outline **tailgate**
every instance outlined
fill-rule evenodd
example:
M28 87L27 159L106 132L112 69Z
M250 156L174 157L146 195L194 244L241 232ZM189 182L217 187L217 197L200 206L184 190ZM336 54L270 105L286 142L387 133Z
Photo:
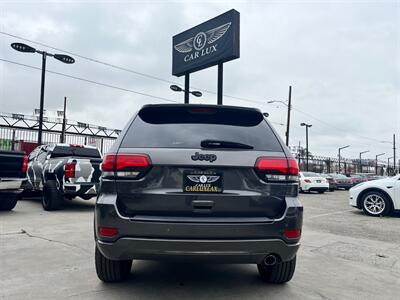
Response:
M160 217L191 218L207 217L230 218L249 218L262 220L266 218L278 218L283 214L286 208L285 196L297 193L297 186L286 183L268 182L261 180L254 168L255 163L258 157L265 156L266 152L248 151L234 151L230 152L212 151L203 152L203 154L215 154L218 158L219 163L190 160L196 150L172 149L158 149L154 151L147 149L148 154L152 162L152 167L144 177L139 180L118 178L116 182L118 197L117 203L121 213L132 218L145 219L156 219ZM198 188L202 174L210 183L207 191ZM269 155L286 159L283 153L269 153Z
M25 177L25 173L23 172L24 152L4 151L0 151L0 178L23 178Z
M75 175L73 178L69 178L69 183L74 184L98 184L101 173L100 169L100 165L102 160L98 158L75 158L73 159L69 159L67 163L75 163Z

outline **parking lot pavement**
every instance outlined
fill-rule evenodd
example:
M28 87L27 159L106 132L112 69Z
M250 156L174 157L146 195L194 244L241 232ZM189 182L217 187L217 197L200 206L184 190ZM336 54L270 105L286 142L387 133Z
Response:
M167 299L356 299L396 299L400 294L400 216L377 218L368 217L347 205L348 192L338 191L324 194L301 194L301 200L305 208L302 246L298 256L297 270L292 281L284 285L268 285L261 282L255 265L207 265L181 264L135 261L132 269L133 273L127 282L116 284L104 284L97 279L94 266L93 215L94 199L90 201L79 200L68 203L62 212L44 212L38 199L25 199L20 201L13 212L0 212L0 298L5 299Z

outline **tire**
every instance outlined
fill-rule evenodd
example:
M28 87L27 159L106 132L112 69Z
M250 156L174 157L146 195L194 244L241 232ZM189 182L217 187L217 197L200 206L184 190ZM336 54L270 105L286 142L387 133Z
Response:
M132 260L123 260L119 261L115 260L111 260L102 255L96 246L95 251L95 260L96 272L98 277L101 281L110 283L115 282L121 282L129 277L132 264Z
M326 192L324 191L318 191L319 194L324 194Z
M364 212L366 214L370 216L375 216L373 217L389 215L392 209L390 199L384 194L378 191L372 191L363 195L361 201L361 205Z
M19 195L17 194L1 194L0 198L0 211L11 211L16 205L19 198Z
M64 200L63 193L58 190L57 186L56 181L52 180L48 180L45 184L43 188L42 199L42 205L45 211L52 211L57 210L61 208Z
M296 255L292 260L285 262L281 262L276 264L272 266L266 266L263 264L258 264L257 267L262 280L265 282L270 283L280 284L285 283L291 280L295 271L296 263Z

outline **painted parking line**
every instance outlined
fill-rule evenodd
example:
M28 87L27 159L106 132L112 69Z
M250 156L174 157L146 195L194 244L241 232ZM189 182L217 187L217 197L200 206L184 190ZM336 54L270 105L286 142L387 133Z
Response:
M349 210L340 211L328 213L316 215L308 217L306 218L308 219L312 219L322 217L333 215L346 213L347 212L354 211L353 209L349 209Z

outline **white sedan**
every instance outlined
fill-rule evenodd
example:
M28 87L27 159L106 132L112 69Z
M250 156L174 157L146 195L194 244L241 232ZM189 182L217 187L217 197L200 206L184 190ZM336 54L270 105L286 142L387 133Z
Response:
M323 177L319 174L312 172L300 172L299 175L299 187L301 192L305 192L316 191L319 193L323 193L329 189L329 182Z
M374 216L388 215L395 210L400 210L400 175L361 183L353 187L349 190L350 194L349 204L352 206L363 210L367 215Z

